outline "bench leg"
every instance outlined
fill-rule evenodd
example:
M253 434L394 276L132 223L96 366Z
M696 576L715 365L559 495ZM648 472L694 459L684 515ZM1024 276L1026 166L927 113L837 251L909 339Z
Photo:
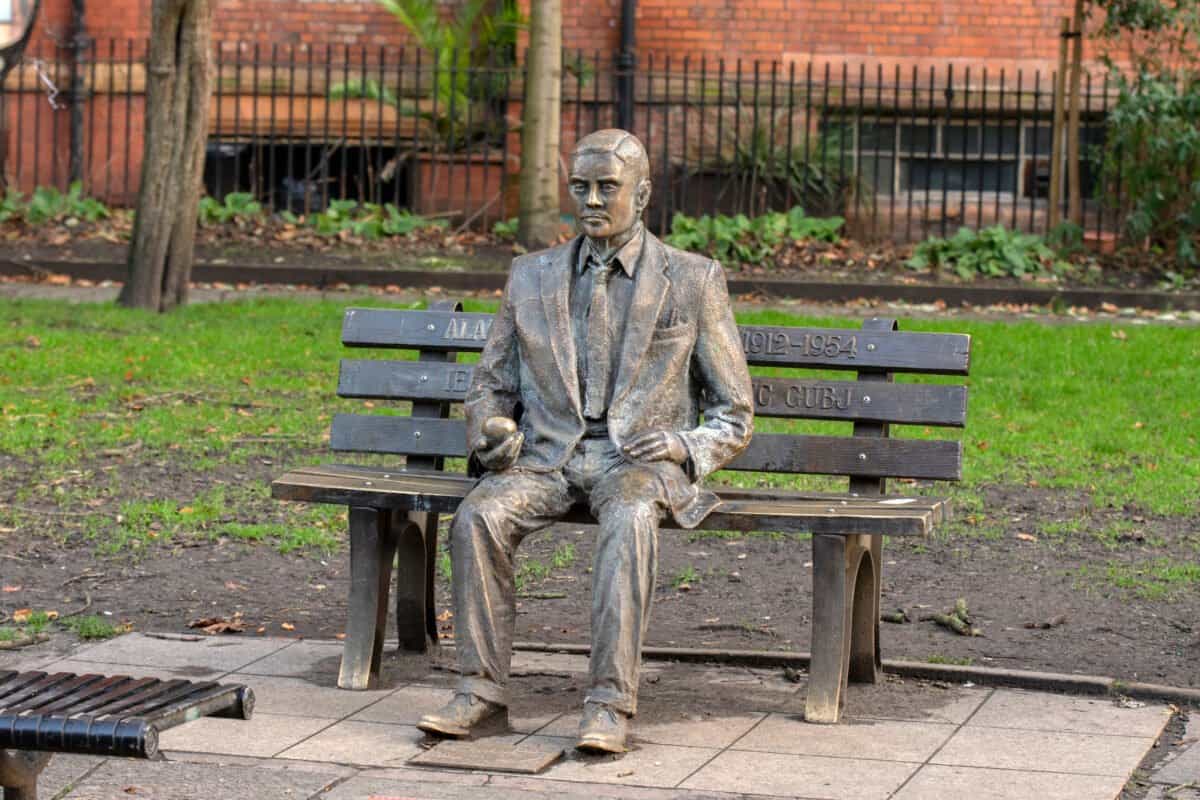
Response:
M881 601L882 536L862 536L853 538L860 539L859 545L865 552L860 562L854 591L848 681L856 683L878 683L881 671L881 654L879 644Z
M805 718L808 722L832 724L838 721L853 663L857 681L866 678L863 662L869 662L873 671L876 655L876 623L869 616L877 606L875 596L877 581L870 537L819 535L813 537L814 578L811 659Z
M40 774L51 759L52 753L6 750L0 750L0 797L4 800L37 800L37 781Z
M437 529L438 519L436 514L416 512L400 516L397 527L400 531L398 542L396 622L401 650L422 653L437 643L437 634L434 592L434 573L436 568Z
M391 571L396 545L390 522L390 513L376 509L353 507L349 511L351 581L345 645L337 685L343 689L366 690L378 679L386 624Z

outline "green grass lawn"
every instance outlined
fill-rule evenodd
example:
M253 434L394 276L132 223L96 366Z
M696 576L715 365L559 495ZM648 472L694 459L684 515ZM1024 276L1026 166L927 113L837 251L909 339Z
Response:
M319 461L332 413L362 408L365 403L333 398L338 361L345 354L338 339L344 301L256 300L229 304L197 305L163 316L133 312L106 305L75 305L46 301L8 301L0 306L0 452L41 465L46 480L104 454L147 452L186 463L196 470L282 453L295 460L278 464L278 472L302 459ZM955 321L903 321L903 330L966 332L973 336L968 427L964 434L965 478L961 495L968 500L985 484L1054 487L1090 492L1097 504L1131 504L1151 513L1194 514L1200 507L1200 403L1197 398L1200 333L1196 329L1098 324L1053 325ZM224 504L239 502L238 496L215 489L196 497L133 504L123 510L124 530L143 535L170 524L213 517ZM765 311L738 315L742 323L847 325L836 321ZM224 527L224 534L249 539L286 537L286 527L277 522ZM957 431L902 428L901 436L956 437ZM313 517L310 528L319 543L330 545L328 525ZM790 423L764 421L759 430L779 430ZM829 424L803 423L803 430L829 430ZM18 501L35 490L29 486L18 491ZM327 520L336 509L313 510ZM261 484L245 491L266 492Z

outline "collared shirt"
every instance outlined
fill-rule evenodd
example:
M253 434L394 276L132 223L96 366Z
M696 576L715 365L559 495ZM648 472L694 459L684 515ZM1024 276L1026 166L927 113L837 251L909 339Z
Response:
M639 222L633 237L609 257L606 267L589 239L585 237L580 250L579 259L572 274L569 310L572 323L581 398L587 395L587 341L588 313L594 281L594 272L597 268L609 268L614 270L608 284L608 315L610 367L607 404L615 383L628 311L632 301L635 277L644 244L644 226Z

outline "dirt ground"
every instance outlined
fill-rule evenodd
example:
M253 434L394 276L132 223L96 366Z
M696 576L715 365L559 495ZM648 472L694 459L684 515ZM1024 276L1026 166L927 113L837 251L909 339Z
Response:
M515 251L513 245L489 235L467 232L451 235L438 231L401 240L343 242L313 237L299 241L268 227L232 233L201 229L197 252L197 262L218 265L372 269L465 270L506 271ZM839 243L801 242L784 247L770 263L762 266L725 264L731 277L762 277L796 280L953 285L970 285L951 271L917 273L904 266L912 247L888 242L863 243L847 240ZM1074 257L1075 271L1058 277L986 278L978 284L995 287L1045 284L1070 288L1098 288L1156 290L1172 284L1167 278L1174 265L1147 253L1102 255L1082 252ZM64 262L124 263L128 248L123 242L90 235L70 235L51 227L0 243L0 260L13 265ZM1196 290L1196 277L1192 286L1180 285L1175 288Z
M1086 496L1058 491L994 485L983 492L989 519L1002 523L981 536L966 519L951 523L930 540L890 540L884 551L884 609L905 609L913 623L881 625L884 657L1100 675L1189 687L1200 686L1200 593L1193 582L1152 600L1105 577L1112 566L1159 559L1195 564L1200 547L1200 518L1156 517L1134 509L1093 508ZM21 607L108 614L143 631L185 631L193 619L242 613L250 636L258 631L297 636L331 638L344 630L348 577L348 551L281 554L271 545L210 538L206 533L180 534L135 553L101 557L83 534L80 510L60 507L47 500L16 503L16 488L38 481L35 466L0 456L0 506L19 506L30 522L0 537L0 622ZM721 538L663 532L657 591L648 645L808 651L812 596L810 542L764 536ZM560 526L525 540L521 563L551 567L547 576L527 567L518 619L517 639L552 642L587 642L593 529ZM195 472L182 465L135 454L118 463L84 465L84 473L105 484L104 504L91 512L116 513L121 500L194 497L220 483L268 482L302 454L279 452L269 465L254 463ZM965 598L982 636L962 637L920 617L952 608L957 598ZM278 516L281 507L264 494L230 509L223 521L261 522ZM1085 533L1055 539L1046 527L1082 519ZM1133 529L1112 541L1087 534L1118 521ZM439 610L449 607L448 585L439 578ZM452 632L453 619L445 618L445 634Z

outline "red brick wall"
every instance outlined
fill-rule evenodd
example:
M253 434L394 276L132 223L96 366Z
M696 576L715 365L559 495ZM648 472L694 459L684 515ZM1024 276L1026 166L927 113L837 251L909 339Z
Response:
M953 62L1041 68L1056 61L1058 18L1070 12L1072 0L880 0L651 0L638 1L637 48L644 54L720 58L728 60L826 61L911 66ZM240 39L265 43L398 45L409 41L404 29L373 0L219 0L215 34L225 44ZM610 55L619 45L620 0L565 0L564 5L564 46ZM89 34L98 39L148 34L150 0L107 0L93 5L88 14ZM40 28L60 36L67 29L69 0L46 0Z

